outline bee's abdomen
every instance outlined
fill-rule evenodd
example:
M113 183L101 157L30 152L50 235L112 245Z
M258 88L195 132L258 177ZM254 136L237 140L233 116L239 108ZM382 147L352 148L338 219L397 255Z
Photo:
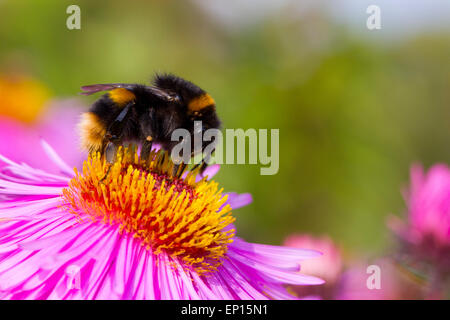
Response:
M188 110L193 113L194 112L199 112L204 109L208 107L214 107L215 103L215 102L211 96L207 93L204 93L192 99L188 102Z

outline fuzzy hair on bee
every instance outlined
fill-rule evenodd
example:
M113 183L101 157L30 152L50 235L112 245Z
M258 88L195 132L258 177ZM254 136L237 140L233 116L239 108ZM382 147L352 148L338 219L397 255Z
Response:
M108 162L114 162L114 156L118 147L126 143L135 143L141 145L141 158L147 157L150 152L153 143L159 143L163 149L170 152L179 141L172 141L172 134L175 129L182 128L187 130L194 135L194 121L201 121L203 131L213 128L220 129L220 121L217 115L215 102L211 96L201 88L186 80L171 74L155 75L151 85L117 83L82 86L82 94L89 95L97 92L106 91L91 107L89 111L83 114L79 125L82 147L92 153L97 152L105 156Z

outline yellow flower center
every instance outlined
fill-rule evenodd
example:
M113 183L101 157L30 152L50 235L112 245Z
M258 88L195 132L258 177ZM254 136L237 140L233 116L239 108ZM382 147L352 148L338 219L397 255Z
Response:
M82 175L75 168L75 176L70 182L68 188L63 190L63 196L66 201L64 206L81 219L87 214L92 220L119 226L119 231L132 233L135 238L141 239L143 245L157 254L164 250L173 257L180 257L187 266L192 266L199 274L215 270L220 265L234 234L234 230L223 230L234 221L229 205L223 206L226 200L216 182L204 180L195 183L197 172L189 172L185 178L177 178L172 175L174 165L167 154L160 152L152 152L148 161L144 162L140 160L134 147L118 151L116 163L110 165L98 154L91 156L84 162Z

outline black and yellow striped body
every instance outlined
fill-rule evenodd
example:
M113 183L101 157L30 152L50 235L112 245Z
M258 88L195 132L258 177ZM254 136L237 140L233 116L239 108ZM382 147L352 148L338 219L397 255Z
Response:
M192 134L194 127L194 121L202 121L203 130L211 128L219 128L220 122L216 114L214 100L205 92L195 85L181 78L172 75L156 76L153 87L136 84L113 84L107 88L115 86L94 103L88 112L82 115L80 126L83 147L91 152L103 152L106 144L114 138L116 143L134 142L139 143L150 140L159 144L169 152L178 141L172 141L171 136L173 131L178 128L188 129ZM178 99L164 99L164 95L155 94L155 92L167 93L168 96L175 95Z
M90 152L101 152L106 143L105 138L107 135L108 130L119 114L123 107L124 107L129 103L136 100L136 96L132 91L122 88L116 88L103 95L101 98L94 103L89 112L83 113L79 127L81 132L81 139L82 147Z

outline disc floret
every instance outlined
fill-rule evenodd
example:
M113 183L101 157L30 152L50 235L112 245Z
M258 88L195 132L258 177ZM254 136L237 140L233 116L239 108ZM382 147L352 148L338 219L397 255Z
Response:
M140 240L142 245L157 254L164 251L171 256L181 259L187 267L193 267L198 272L203 273L216 270L221 264L234 235L234 230L225 230L233 221L230 205L225 205L226 199L216 182L203 179L196 182L197 171L173 175L175 166L166 153L153 151L147 161L141 161L134 147L119 149L114 164L108 164L100 154L91 155L84 163L82 174L75 169L75 176L63 191L65 202L64 206L81 219L88 217L95 221L117 226L120 232L129 233Z

